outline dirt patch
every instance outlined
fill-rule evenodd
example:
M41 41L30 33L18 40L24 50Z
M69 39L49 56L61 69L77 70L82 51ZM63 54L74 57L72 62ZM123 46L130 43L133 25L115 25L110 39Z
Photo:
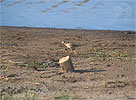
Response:
M135 56L136 51L135 46L135 32L127 31L123 31L85 30L79 30L57 29L31 28L17 27L1 27L0 34L1 32L1 38L0 47L1 51L0 53L1 57L0 72L0 96L7 95L12 95L19 98L23 96L28 92L35 94L37 99L43 100L47 100L61 98L79 99L92 100L121 100L128 99L134 100L136 99L135 92L136 85L135 82L135 65L136 61ZM60 68L57 62L58 62L59 58L69 55L68 49L60 43L62 40L80 45L80 46L76 48L76 54L72 53L72 61L75 68L75 72L71 73L64 73L60 72Z

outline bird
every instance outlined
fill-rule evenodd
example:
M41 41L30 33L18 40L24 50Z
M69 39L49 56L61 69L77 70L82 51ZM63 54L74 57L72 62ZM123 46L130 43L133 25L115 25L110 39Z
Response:
M76 44L71 43L67 43L64 41L60 42L66 46L66 47L70 49L70 53L74 52L76 55L75 48L79 46L81 46Z
M67 57L60 58L58 64L60 64L66 61L71 57L69 56L65 56Z

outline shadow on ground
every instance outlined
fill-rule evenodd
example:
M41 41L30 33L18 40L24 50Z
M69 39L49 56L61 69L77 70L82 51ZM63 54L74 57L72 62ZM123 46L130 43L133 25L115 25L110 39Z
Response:
M93 69L91 70L77 70L73 71L76 73L80 73L93 72L105 72L107 70L97 70Z

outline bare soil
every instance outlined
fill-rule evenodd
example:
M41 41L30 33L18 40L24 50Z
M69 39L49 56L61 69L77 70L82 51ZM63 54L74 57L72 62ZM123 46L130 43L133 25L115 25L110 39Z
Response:
M53 100L58 97L68 96L70 99L83 100L136 100L136 91L135 93L136 85L135 81L136 79L135 75L136 65L135 67L136 62L135 53L136 53L135 38L136 32L127 31L93 30L52 29L48 28L37 28L15 27L0 27L1 38L0 45L0 54L1 58L0 71L0 96L7 95L12 95L18 98L22 97L28 92L35 94L37 100ZM60 58L69 55L69 50L65 46L61 44L61 41L64 41L81 45L76 48L76 54L74 53L71 55L73 64L75 68L75 72L69 73L64 73L60 71L60 67L57 63Z

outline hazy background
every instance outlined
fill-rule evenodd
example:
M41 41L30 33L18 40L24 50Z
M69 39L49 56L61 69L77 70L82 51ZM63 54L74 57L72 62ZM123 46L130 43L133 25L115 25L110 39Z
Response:
M135 17L136 12L135 7L135 0L0 0L0 4L1 4L0 10L1 26L16 26L37 27L41 27L60 28L81 29L89 29L108 30L131 30L136 31L135 25L136 21L135 22L136 15Z

